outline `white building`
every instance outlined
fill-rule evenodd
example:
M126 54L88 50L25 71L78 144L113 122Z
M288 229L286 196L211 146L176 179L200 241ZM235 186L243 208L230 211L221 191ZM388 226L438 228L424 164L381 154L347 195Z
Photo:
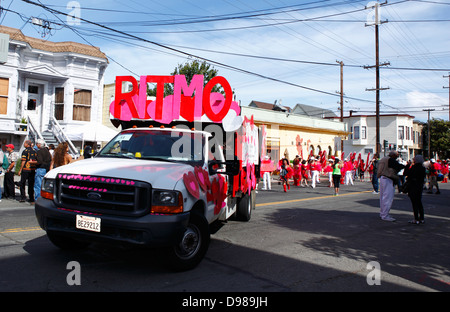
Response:
M72 42L55 42L24 36L20 30L0 25L0 140L1 144L12 143L19 147L27 136L33 139L43 137L49 144L53 139L56 143L68 140L68 136L84 126L91 124L101 124L102 120L103 86L103 75L108 63L107 57L99 48L88 45ZM92 139L85 140L82 133L81 138L72 139L79 150L82 141L88 141ZM27 131L21 131L20 126L26 127ZM76 150L72 144L72 153L76 154ZM26 126L21 121L27 122Z
M417 149L415 138L417 134L413 125L414 117L406 114L384 114L379 116L380 128L380 142L381 146L380 153L380 157L387 155L390 149L395 149L400 152L403 159L407 160L413 157L415 149ZM343 141L343 150L346 158L351 153L355 152L357 157L361 152L361 157L365 162L369 153L371 159L376 150L376 115L352 115L344 117L344 123L346 123L350 133L348 139ZM387 149L384 148L384 141L387 140Z

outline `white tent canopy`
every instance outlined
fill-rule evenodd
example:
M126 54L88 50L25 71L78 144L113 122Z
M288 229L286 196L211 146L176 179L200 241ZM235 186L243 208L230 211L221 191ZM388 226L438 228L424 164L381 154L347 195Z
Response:
M66 129L65 133L71 141L86 141L101 142L105 142L109 141L119 132L106 126L102 124L90 122L83 125L77 126L71 126Z

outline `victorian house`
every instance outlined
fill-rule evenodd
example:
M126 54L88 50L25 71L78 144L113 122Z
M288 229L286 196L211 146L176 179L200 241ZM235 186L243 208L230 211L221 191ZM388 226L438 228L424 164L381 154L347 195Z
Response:
M20 30L0 25L0 141L3 145L7 143L12 143L19 148L27 137L31 139L43 138L48 143L56 143L69 140L72 154L77 154L83 142L96 142L93 125L102 124L103 82L103 75L108 64L108 60L105 54L96 47L74 42L56 42L25 36Z

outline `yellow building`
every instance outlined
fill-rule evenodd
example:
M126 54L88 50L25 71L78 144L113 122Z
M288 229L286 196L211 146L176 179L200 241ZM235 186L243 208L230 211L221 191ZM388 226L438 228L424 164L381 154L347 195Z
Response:
M341 139L345 139L348 133L345 128L345 124L341 122L291 113L286 110L282 111L246 106L243 105L241 115L250 118L253 116L254 123L259 126L265 125L267 129L267 153L271 152L272 157L275 162L284 157L292 160L297 154L305 159L311 154L316 156L322 151L326 152L327 156L340 156L341 146Z

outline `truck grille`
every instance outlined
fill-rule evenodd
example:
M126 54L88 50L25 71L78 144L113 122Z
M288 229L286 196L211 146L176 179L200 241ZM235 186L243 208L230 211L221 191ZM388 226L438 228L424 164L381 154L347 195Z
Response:
M150 210L151 202L151 185L144 182L106 177L93 176L74 174L58 174L56 181L56 191L55 202L62 207L84 211L106 214L127 215L132 216L144 214Z

